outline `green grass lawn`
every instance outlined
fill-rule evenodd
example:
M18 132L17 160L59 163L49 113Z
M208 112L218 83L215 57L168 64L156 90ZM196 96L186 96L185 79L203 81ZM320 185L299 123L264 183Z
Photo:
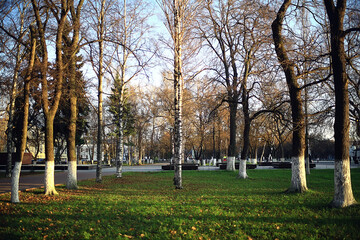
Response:
M79 190L68 191L63 187L57 187L60 194L56 196L44 196L42 190L21 193L21 204L10 204L10 194L0 195L0 239L134 239L360 239L360 205L342 209L333 209L328 206L333 196L333 170L312 170L312 174L307 178L310 191L304 194L285 194L284 192L290 185L291 170L248 170L249 179L243 180L236 179L237 172L215 171L183 171L183 190L175 190L172 184L173 172L141 173L125 173L123 178L105 177L102 184L98 184L93 181L84 181L79 183ZM355 197L360 202L360 169L352 169L352 184Z

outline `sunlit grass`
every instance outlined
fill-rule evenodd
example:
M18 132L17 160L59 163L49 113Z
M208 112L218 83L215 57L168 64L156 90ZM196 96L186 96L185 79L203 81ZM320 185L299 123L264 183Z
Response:
M333 209L328 206L333 196L333 170L313 170L308 179L309 192L302 194L285 194L284 191L289 187L291 174L290 170L248 170L249 179L243 180L236 179L236 172L216 171L183 171L184 190L175 190L172 184L173 172L143 173L125 173L123 178L105 177L103 183L98 184L93 181L84 181L79 183L80 189L75 191L67 191L64 187L58 188L60 196L44 197L41 189L21 194L21 204L11 204L9 194L0 195L0 239L126 239L130 238L139 239L307 239L360 239L360 205L344 209ZM356 198L360 201L360 169L353 169L352 174L353 190Z

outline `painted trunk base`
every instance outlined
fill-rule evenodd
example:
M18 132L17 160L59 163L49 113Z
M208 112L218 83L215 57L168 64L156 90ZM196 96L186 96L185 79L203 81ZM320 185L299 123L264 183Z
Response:
M78 189L77 182L77 162L75 161L69 161L68 164L68 168L67 183L66 185L67 189Z
M248 176L246 172L246 160L240 160L239 169L239 171L238 178L243 179L249 178L248 177Z
M341 161L337 160L336 162L335 160L334 177L334 196L333 200L331 204L334 207L341 208L350 206L356 204L356 201L353 195L352 187L351 184L350 165L350 161L348 160L343 160Z
M56 195L58 194L55 188L54 176L54 172L55 162L53 161L46 161L45 164L45 195Z
M235 157L231 156L227 158L227 166L226 170L229 171L235 171Z
M19 197L19 182L21 169L22 163L20 162L15 162L14 168L12 172L11 185L11 202L14 203L18 203L20 202Z
M304 156L300 157L292 157L292 170L291 185L289 189L286 191L291 193L293 192L300 193L306 192L308 190L306 180L305 164L304 160Z

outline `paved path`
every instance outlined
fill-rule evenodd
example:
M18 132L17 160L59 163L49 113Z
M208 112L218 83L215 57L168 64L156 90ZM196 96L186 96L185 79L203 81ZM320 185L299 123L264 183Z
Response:
M27 189L40 188L44 186L44 173L41 172L38 174L22 176L20 177L19 190L23 191ZM161 166L163 164L156 164L152 165L130 166L123 166L123 172L149 172L162 171ZM80 180L95 179L96 177L96 169L90 170L77 170L77 177L80 182ZM12 191L11 190L11 178L0 178L0 194ZM59 171L55 173L55 184L65 184L67 179L67 171ZM102 176L114 175L117 172L115 167L102 168ZM316 163L316 169L333 169L334 167L333 163L327 163ZM218 170L218 167L199 167L199 170ZM259 167L256 169L275 169L272 167ZM360 167L359 164L355 165L351 163L351 168L356 168Z
M26 175L20 177L19 186L19 190L23 191L29 189L36 188L40 188L44 186L44 173L40 171L39 174ZM141 166L123 166L123 172L139 172L158 171L162 171L161 165L145 165ZM77 170L77 177L78 181L83 180L92 179L96 179L96 170L95 169L91 170ZM12 191L11 190L11 178L0 178L0 194ZM67 180L67 171L55 171L55 184L65 184ZM102 176L113 175L117 172L115 166L110 168L102 168Z

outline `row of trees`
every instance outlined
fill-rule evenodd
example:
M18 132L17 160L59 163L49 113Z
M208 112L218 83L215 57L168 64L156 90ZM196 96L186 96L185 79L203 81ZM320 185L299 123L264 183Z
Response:
M13 119L17 98L22 104L22 131L17 138L19 142L17 149L20 157L25 150L29 104L43 115L46 149L45 194L56 194L54 183L54 123L63 118L69 164L68 188L76 188L76 144L81 144L80 136L86 132L88 111L96 112L96 120L97 167L96 181L101 181L102 153L106 150L116 158L118 178L122 176L122 160L124 156L124 144L137 146L137 158L141 161L143 153L152 158L163 158L172 151L175 164L174 187L182 189L181 164L190 150L198 160L208 151L212 157L220 158L220 152L228 156L227 170L235 170L235 158L240 158L239 178L246 178L246 160L264 154L266 144L272 152L276 147L281 157L285 157L284 145L292 140L292 177L289 192L306 192L305 158L308 158L308 134L324 130L324 125L332 122L335 114L335 206L347 206L355 202L351 190L349 159L349 143L350 121L359 132L359 49L359 7L357 1L299 1L171 0L158 0L155 5L141 0L105 0L83 1L19 0L2 3L0 29L3 36L1 45L3 82L8 79L9 105L8 152L12 152ZM151 25L149 7L159 7L170 38L156 35ZM145 88L148 70L163 62L163 82L160 86ZM86 88L92 79L81 71L83 65L91 67L98 81L93 88ZM17 202L18 174L13 174L13 201ZM20 173L21 161L18 157L13 173ZM135 80L139 82L140 90L132 84ZM97 99L90 99L96 91ZM112 145L109 139L115 139Z

